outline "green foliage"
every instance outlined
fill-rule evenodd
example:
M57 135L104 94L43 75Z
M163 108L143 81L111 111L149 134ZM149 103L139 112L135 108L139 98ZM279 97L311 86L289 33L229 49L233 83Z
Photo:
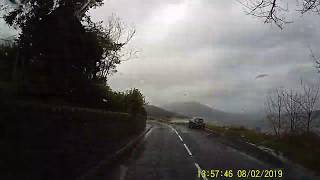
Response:
M17 48L14 44L10 45L0 44L0 81L7 81L11 80L11 77L14 63L15 57L16 59Z
M119 53L124 45L129 41L133 34L129 35L128 39L123 42L120 41L123 31L123 27L119 19L113 19L108 22L108 26L104 27L101 22L94 23L86 13L91 8L98 7L102 5L103 0L90 1L84 0L51 0L47 1L39 0L24 0L22 1L12 1L15 5L13 9L5 9L9 12L4 15L5 23L20 29L21 33L17 41L17 47L0 47L0 60L2 71L1 78L8 79L14 73L15 80L21 84L19 87L23 95L48 101L48 97L54 97L56 102L61 100L70 104L85 107L90 107L106 109L114 111L128 112L133 114L143 112L144 96L136 89L125 92L113 92L106 84L107 76L115 71L116 65L120 63L122 57ZM12 68L15 61L15 72Z
M126 92L126 103L127 107L126 108L127 112L134 114L136 114L140 112L143 112L145 114L144 110L143 105L145 105L145 99L141 92L137 89L134 88Z
M47 15L51 14L53 12L59 7L64 7L68 9L72 13L81 17L87 16L84 14L91 8L95 8L103 5L103 0L96 0L92 1L84 0L31 0L19 0L21 1L14 0L10 0L10 2L6 2L12 4L14 8L11 6L2 6L8 12L4 16L5 21L10 25L17 28L21 28L28 25L30 19L37 18L42 18Z
M141 92L137 89L132 89L125 92L118 92L114 91L102 81L84 81L79 86L79 88L75 88L68 98L64 98L61 102L57 96L55 99L50 99L50 103L56 104L77 105L75 106L86 107L104 109L117 112L127 112L133 114L145 114L145 111L143 107L145 103L145 99ZM8 83L12 82L12 75L14 67L14 63L17 56L17 46L13 45L0 45L0 88L3 94L4 90L11 91L13 90L8 87ZM32 99L24 99L27 100L40 100L41 95L39 91L43 93L44 89L38 86L36 90L37 94L32 97ZM41 71L34 72L30 72L26 75L29 77L35 76L39 83L41 80Z
M12 82L13 76L13 74L17 52L17 46L13 43L2 43L4 44L0 44L0 96L1 100L4 100L4 98L7 98L16 93L17 86L16 88L15 84Z
M145 103L145 99L141 92L137 89L132 89L128 91L124 92L117 92L111 91L111 89L110 88L107 92L106 101L107 107L109 110L116 111L126 112L134 115L139 113L141 114L145 114L145 110L144 110L143 106Z
M114 19L109 22L107 27L102 26L102 22L93 22L86 13L89 9L101 6L104 0L86 1L88 0L23 0L21 1L11 1L14 6L4 6L5 13L4 18L7 24L20 29L20 35L17 41L18 53L14 56L18 57L14 73L15 81L19 83L19 92L27 96L42 97L56 97L80 106L99 107L103 107L103 99L105 99L107 90L103 89L106 86L107 76L114 72L117 64L120 64L122 55L120 53L122 47L128 43L134 33L129 34L126 40L122 42L121 39L124 28L118 19ZM115 100L115 109L126 109L121 106L122 100ZM116 99L121 99L122 94L114 95ZM5 73L8 75L13 73Z

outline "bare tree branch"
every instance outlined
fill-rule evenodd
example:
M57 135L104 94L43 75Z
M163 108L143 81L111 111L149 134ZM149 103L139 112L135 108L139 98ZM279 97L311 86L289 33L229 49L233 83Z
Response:
M280 0L237 0L245 9L246 14L249 15L260 18L264 18L264 23L272 23L279 27L281 29L283 29L284 25L293 22L287 20L287 14L289 11L289 4L288 0L286 2L286 3ZM298 4L302 6L297 10L303 14L304 14L308 12L312 12L320 15L320 0L297 0Z

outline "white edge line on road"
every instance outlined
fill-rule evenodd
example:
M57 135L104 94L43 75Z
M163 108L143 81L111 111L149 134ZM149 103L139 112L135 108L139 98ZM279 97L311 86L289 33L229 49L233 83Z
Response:
M209 180L206 178L207 177L202 174L202 170L198 164L196 163L194 163L196 167L198 170L199 171L201 172L201 175L204 180Z
M151 133L153 129L153 127L151 127L149 131L144 135L143 140L145 140Z
M175 132L178 136L180 134L175 130Z
M189 155L192 156L192 154L190 150L189 149L185 143L184 146L186 149Z
M181 141L182 143L183 141L183 140L181 136L179 134L176 129L169 125L169 126L177 135ZM189 155L192 156L192 154L190 150L187 146L186 144L183 144Z
M181 136L179 134L176 129L169 125L168 125L172 130L173 131L174 131L181 141L182 143L183 141L183 140Z
M172 128L173 131L178 135L180 134L175 130L177 129Z

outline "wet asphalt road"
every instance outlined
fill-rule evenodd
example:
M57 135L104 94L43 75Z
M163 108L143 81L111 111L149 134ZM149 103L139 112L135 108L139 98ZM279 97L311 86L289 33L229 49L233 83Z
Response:
M253 169L257 169L261 170L266 169L284 168L283 170L285 179L314 179L312 178L298 176L297 170L288 169L284 166L280 167L258 160L248 155L219 142L217 137L205 131L190 129L183 125L171 125L155 122L148 122L153 127L140 142L132 152L127 155L124 159L112 166L112 168L104 168L101 172L88 179L134 180L180 180L211 179L237 179L237 170L241 169L246 170ZM205 177L198 177L198 170L233 170L233 177L226 178L222 176L225 173L219 173L219 178ZM265 178L268 179L278 179L276 178ZM249 178L240 178L244 180ZM262 178L253 178L257 180Z

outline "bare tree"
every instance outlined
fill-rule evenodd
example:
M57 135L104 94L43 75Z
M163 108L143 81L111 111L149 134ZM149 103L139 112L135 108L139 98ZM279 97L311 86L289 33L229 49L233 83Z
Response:
M289 12L289 0L284 1L278 0L238 0L245 8L245 12L249 15L255 16L256 17L263 18L265 23L273 23L277 25L280 29L282 29L284 25L291 22L286 19L286 14ZM301 12L303 14L309 12L315 12L316 14L320 14L320 0L296 0L296 3L298 7L297 11ZM290 2L290 3L294 3L295 2Z
M267 97L266 108L266 115L267 113L266 117L272 128L275 135L278 136L279 136L279 133L277 125L275 113L274 115L273 110L272 104L269 98L271 97Z
M317 111L317 104L319 96L319 86L316 84L311 84L303 83L301 80L301 84L303 91L302 98L300 102L302 108L306 116L306 120L307 132L310 132L310 127L313 120L313 116L316 109Z
M290 90L276 89L271 92L267 97L266 103L267 119L269 120L276 135L279 136L284 132L286 132L289 128L291 134L295 133L304 132L310 132L315 111L319 108L318 103L320 87L318 84L310 83L305 83L301 80L301 87L298 92L298 90Z
M267 96L266 106L267 116L267 117L271 124L276 135L279 136L280 136L282 128L282 124L283 108L283 95L282 90L279 89L275 89L271 94Z
M311 58L314 62L315 64L315 69L316 67L319 73L320 71L320 57L315 54L312 49L312 48L309 47L310 54Z
M292 89L290 90L283 91L283 104L286 115L288 117L290 124L290 133L295 133L297 126L298 121L300 120L301 108L301 94L297 93L299 92L293 91Z
M113 48L106 47L103 55L103 59L99 62L98 66L100 70L99 77L102 77L107 80L107 76L117 71L116 70L115 67L122 62L130 59L136 56L138 51L132 50L126 51L122 49L131 41L134 36L136 32L135 28L126 26L121 20L121 19L113 15L108 19L107 24L103 27L102 22L96 27L102 31L101 38L106 40L108 42L113 42Z
M302 13L310 12L308 11L314 12L318 14L320 14L320 8L319 10L320 4L320 0L302 0L302 7L299 11Z

